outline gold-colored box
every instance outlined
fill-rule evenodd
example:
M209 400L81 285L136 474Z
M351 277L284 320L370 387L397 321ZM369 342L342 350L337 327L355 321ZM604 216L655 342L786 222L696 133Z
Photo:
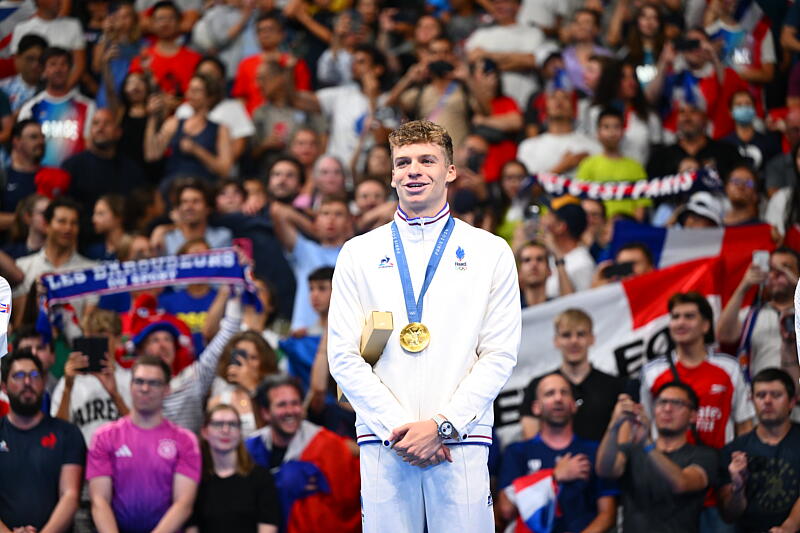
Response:
M391 312L376 311L372 311L368 317L362 333L360 345L360 351L363 358L373 366L378 361L384 349L393 330L393 318Z

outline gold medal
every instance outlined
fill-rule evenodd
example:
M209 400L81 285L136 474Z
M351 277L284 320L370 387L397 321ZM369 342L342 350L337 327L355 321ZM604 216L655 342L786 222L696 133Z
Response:
M430 333L426 326L419 322L412 322L402 328L399 337L400 343L403 349L409 352L416 353L421 351L429 345L430 341Z

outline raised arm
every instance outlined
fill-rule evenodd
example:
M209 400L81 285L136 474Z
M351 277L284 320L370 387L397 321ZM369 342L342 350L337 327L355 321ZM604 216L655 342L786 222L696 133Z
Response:
M750 266L721 313L717 326L717 333L720 344L734 344L738 342L741 334L741 323L738 317L741 308L745 297L750 288L765 281L767 274L754 264Z
M629 441L629 435L620 435L620 429L622 425L629 422L631 415L635 410L635 405L630 396L626 394L620 394L615 406L610 423L602 439L597 452L595 470L598 476L617 479L623 475L627 462L626 456L620 449L620 445Z

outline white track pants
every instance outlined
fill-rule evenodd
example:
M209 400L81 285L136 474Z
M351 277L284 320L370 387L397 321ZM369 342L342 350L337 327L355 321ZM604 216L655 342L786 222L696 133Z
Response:
M495 529L487 465L488 447L481 445L457 445L449 447L454 463L445 462L435 466L424 468L408 465L390 448L378 443L364 444L360 449L362 512L363 533L492 533Z

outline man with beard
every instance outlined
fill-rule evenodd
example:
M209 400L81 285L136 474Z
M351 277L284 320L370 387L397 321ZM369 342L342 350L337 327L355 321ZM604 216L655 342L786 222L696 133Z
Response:
M0 199L0 228L9 229L15 220L15 208L23 199L36 192L35 176L41 167L40 163L44 154L45 139L40 126L36 121L30 119L17 122L12 129L12 135L10 163L5 170L5 182Z
M766 368L753 377L752 390L753 398L759 423L754 430L737 438L722 450L721 465L728 465L726 469L721 469L721 482L720 497L723 516L736 523L742 532L761 532L780 533L788 531L797 531L800 525L800 426L791 422L790 415L796 403L796 386L789 374L777 368Z
M90 123L90 136L87 149L78 153L64 161L62 168L70 174L71 178L68 194L84 203L85 222L88 222L95 203L101 195L115 193L126 196L134 189L146 185L145 173L138 163L117 151L122 132L111 111L107 109L100 109L93 116Z
M0 420L0 479L5 480L0 485L0 531L65 531L70 527L77 509L85 457L85 444L78 428L67 422L46 416L41 411L44 388L44 370L41 362L30 350L24 349L12 353L2 358L2 388L9 398L11 412Z
M670 381L662 386L655 396L655 425L658 433L655 442L650 441L651 425L642 405L634 403L630 396L622 393L615 407L611 422L597 452L596 473L601 477L619 479L622 492L624 530L635 531L693 533L698 532L700 516L707 487L715 485L717 473L717 457L712 449L687 443L687 431L697 418L698 398L690 386L682 382Z
M735 345L740 342L740 337L748 333L743 331L743 322L753 323L749 339L745 339L749 349L749 374L754 375L764 368L781 366L781 356L780 313L792 309L794 292L800 275L800 258L794 250L782 246L771 253L769 260L769 270L764 272L755 262L748 269L720 315L717 327L720 343ZM763 291L764 299L760 306L754 305L747 313L742 313L743 299L753 286L758 286Z
M333 531L340 533L362 531L359 504L359 463L348 448L345 439L304 419L302 390L296 378L277 376L268 379L259 389L257 396L262 405L261 414L267 424L246 441L246 447L256 463L273 471L281 503L285 531L296 533L315 533L321 531Z
M676 104L677 110L677 139L675 143L663 146L659 149L654 150L651 154L646 167L647 174L651 177L659 177L674 174L678 172L679 163L686 158L694 158L699 162L701 167L710 165L715 167L721 176L727 175L735 165L742 160L736 149L730 144L715 140L707 135L709 116L707 109L704 103L697 101L693 102L685 101Z
M562 511L554 522L552 531L557 532L571 531L600 532L608 530L616 521L616 487L597 478L593 470L598 443L578 438L573 431L573 421L577 407L571 383L563 375L553 373L539 380L532 408L533 414L538 417L540 425L539 434L529 440L512 444L507 448L502 459L499 483L500 491L498 501L498 509L503 519L510 520L519 513L513 487L514 481L523 476L548 470L553 482L558 484L557 505Z

